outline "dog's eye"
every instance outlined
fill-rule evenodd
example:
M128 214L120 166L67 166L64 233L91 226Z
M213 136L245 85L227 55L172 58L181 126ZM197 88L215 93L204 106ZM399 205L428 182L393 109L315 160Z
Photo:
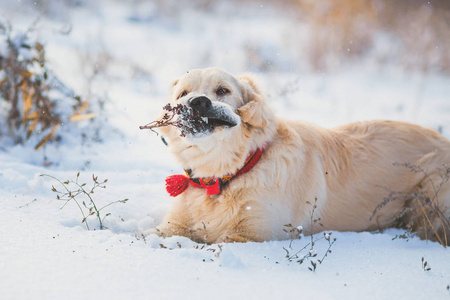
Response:
M185 90L176 98L178 99L187 95L187 91Z
M220 87L222 88L219 88L216 92L216 93L218 96L222 96L226 94L231 93L229 92L231 91L226 88Z

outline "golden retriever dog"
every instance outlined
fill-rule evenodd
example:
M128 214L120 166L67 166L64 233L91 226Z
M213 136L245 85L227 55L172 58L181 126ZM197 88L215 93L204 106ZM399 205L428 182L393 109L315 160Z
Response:
M260 241L289 238L284 229L286 224L301 225L305 234L313 234L324 230L341 231L372 231L390 227L406 227L424 238L449 243L450 185L447 181L450 173L450 142L435 131L404 122L388 121L371 121L354 123L327 130L304 122L286 120L276 117L269 107L261 90L250 75L234 76L218 68L191 70L173 83L169 108L178 107L171 119L165 110L161 116L183 126L162 126L159 130L168 147L187 174L168 177L167 190L175 198L171 209L160 226L145 233L155 233L161 236L186 236L195 241L208 243ZM186 115L196 116L201 119L200 126L190 119ZM321 221L311 225L311 213ZM189 113L179 113L184 106Z

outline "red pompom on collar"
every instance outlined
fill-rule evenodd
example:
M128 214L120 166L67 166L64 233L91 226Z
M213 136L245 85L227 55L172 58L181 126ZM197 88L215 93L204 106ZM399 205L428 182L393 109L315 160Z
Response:
M259 160L265 148L262 148L250 153L247 157L243 167L235 172L234 174L228 174L221 178L212 177L208 178L190 178L189 174L186 170L186 175L174 175L166 177L166 189L170 196L175 197L179 195L185 191L188 187L190 185L197 188L205 188L207 195L213 195L220 194L222 189L228 182L237 177L249 171Z
M168 176L166 179L166 189L170 196L174 197L180 194L187 189L187 188L189 184L190 180L187 176L181 175L171 175L173 176Z

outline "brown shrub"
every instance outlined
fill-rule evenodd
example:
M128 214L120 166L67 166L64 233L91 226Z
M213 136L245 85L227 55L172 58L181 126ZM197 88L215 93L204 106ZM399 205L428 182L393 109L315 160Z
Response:
M86 110L88 103L83 101L54 76L46 66L45 50L43 44L29 38L32 29L22 33L18 32L12 33L11 26L0 23L0 37L4 40L0 54L0 105L5 109L0 117L0 124L7 125L0 129L0 134L12 136L14 143L22 143L33 135L39 136L40 140L34 149L38 149L55 136L55 133L62 122L75 121L92 118L94 114L81 114ZM68 114L61 111L61 106L67 105L72 106L73 112ZM2 121L1 117L6 117L6 124ZM57 92L58 96L50 94Z

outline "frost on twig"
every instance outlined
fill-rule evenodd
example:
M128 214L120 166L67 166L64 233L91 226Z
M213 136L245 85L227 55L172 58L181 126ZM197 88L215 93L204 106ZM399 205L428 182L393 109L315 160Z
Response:
M183 137L189 134L193 134L201 132L205 130L208 125L207 121L203 118L196 112L190 108L185 105L179 104L173 108L171 104L167 104L162 108L165 112L161 118L145 125L138 127L141 129L149 129L156 133L153 129L157 128L169 126L173 126L180 130L181 134Z

